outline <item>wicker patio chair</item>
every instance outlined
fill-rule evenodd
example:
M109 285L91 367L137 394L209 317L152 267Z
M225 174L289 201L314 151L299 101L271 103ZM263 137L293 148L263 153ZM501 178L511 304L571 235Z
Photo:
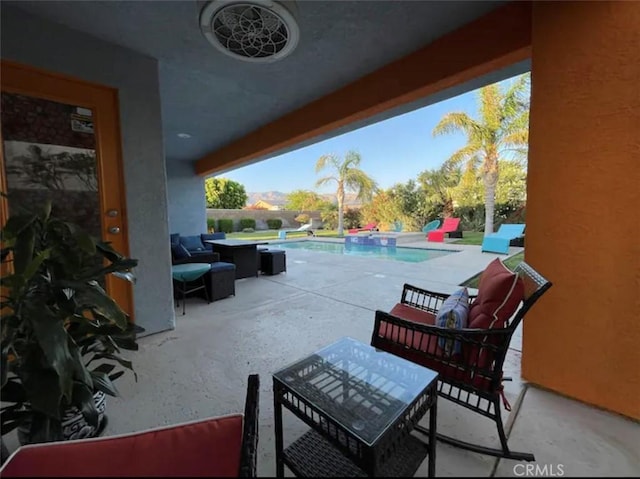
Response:
M408 284L404 285L401 301L391 312L376 311L374 328L371 342L372 346L397 355L429 368L439 373L438 391L440 396L495 421L501 445L501 449L491 448L467 442L438 433L438 439L451 445L484 454L518 460L534 461L534 454L511 451L508 446L500 410L501 400L506 410L510 410L510 406L503 393L503 366L512 336L525 315L537 300L553 285L523 261L515 270L522 282L520 303L514 303L514 308L520 307L511 321L507 318L503 327L496 326L486 329L451 329L435 326L435 316L448 295L429 291ZM450 345L457 342L455 348L442 348L445 343ZM478 291L478 298L482 293L482 279ZM417 426L419 432L428 432L421 426Z
M5 477L229 477L256 477L259 403L259 375L249 375L243 414L231 414L115 436L38 444L19 447L0 469L0 476Z

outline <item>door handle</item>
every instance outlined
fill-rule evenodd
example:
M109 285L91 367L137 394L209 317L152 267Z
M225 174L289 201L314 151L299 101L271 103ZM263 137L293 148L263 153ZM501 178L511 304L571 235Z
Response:
M116 226L113 226L108 228L109 233L114 234L119 234L120 232L120 227Z

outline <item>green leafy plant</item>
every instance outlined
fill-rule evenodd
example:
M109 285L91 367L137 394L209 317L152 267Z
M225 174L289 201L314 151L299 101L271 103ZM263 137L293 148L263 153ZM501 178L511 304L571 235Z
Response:
M239 220L239 228L240 230L244 230L249 228L255 230L256 226L256 220L252 218L243 218Z
M1 426L3 435L18 427L26 433L26 442L45 442L64 439L60 419L68 409L75 407L81 411L88 424L97 428L99 415L94 403L94 393L99 391L112 396L119 395L113 381L132 369L132 363L121 356L121 349L137 350L136 334L144 330L132 324L129 317L103 287L107 275L114 275L122 280L136 281L131 269L137 265L137 260L125 257L112 248L109 243L96 240L78 226L51 216L50 201L38 213L19 213L10 217L1 232L3 267L11 263L13 271L1 278L2 293L1 340L1 395L4 406L0 411Z
M231 219L219 219L218 222L218 231L226 233L232 233L233 231L233 220Z
M214 218L207 218L207 229L209 233L211 233L215 232L216 226L216 219Z
M266 220L267 225L269 229L275 230L279 230L282 226L283 222L282 219L276 218L271 218Z
M293 219L302 225L304 224L308 224L310 220L310 216L308 214L304 213L298 215Z

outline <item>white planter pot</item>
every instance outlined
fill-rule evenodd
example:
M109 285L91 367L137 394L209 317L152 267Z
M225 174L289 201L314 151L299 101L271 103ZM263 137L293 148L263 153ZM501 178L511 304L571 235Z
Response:
M96 391L93 396L95 405L99 415L98 427L94 427L88 424L81 412L76 406L68 408L62 418L62 427L64 440L69 440L96 437L102 433L106 424L106 417L105 413L106 405L106 395L101 391ZM18 439L21 445L28 444L27 437L28 425L18 427Z

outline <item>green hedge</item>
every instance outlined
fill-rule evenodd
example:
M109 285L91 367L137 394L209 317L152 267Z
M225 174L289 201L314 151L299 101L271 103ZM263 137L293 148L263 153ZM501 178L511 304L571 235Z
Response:
M212 218L207 218L207 230L210 231L215 231L217 222L216 219Z
M465 231L483 231L485 219L485 207L483 203L475 206L462 206L454 208L453 216L461 218L461 228ZM525 223L526 209L525 204L517 203L496 203L494 210L494 230L504 223Z
M231 219L220 219L219 218L218 223L217 231L222 232L228 233L232 233L233 231L233 220Z
M282 226L282 220L280 219L267 219L266 222L269 229L277 230L281 228Z
M252 218L243 218L239 220L239 230L243 231L243 230L247 229L251 229L255 230L256 226L256 220Z

